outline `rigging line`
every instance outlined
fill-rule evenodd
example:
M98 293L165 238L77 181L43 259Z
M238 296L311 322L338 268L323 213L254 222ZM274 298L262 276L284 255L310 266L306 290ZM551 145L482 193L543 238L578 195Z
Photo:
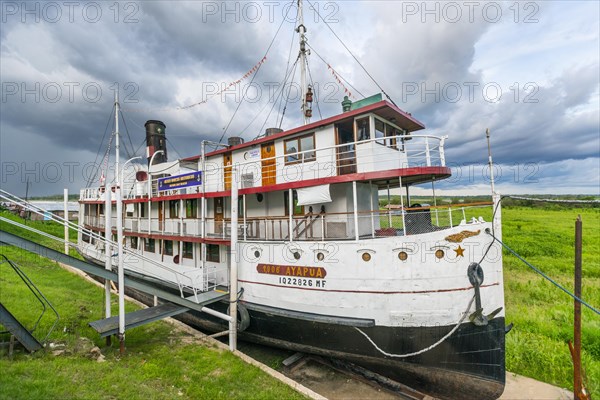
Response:
M264 122L259 130L259 136L264 132L264 128L270 116L274 109L277 102L277 100L275 100ZM290 76L286 76L284 79L284 84L279 88L281 89L279 92L278 97L283 97L283 93L285 85L285 82L287 82L287 78ZM296 66L300 58L299 54L298 57L294 63L294 66Z
M325 24L348 52L355 60L359 64L363 70L371 79L394 106L398 107L397 105L386 92L373 77L360 62L356 56L355 56L341 39L335 32L324 18L320 14L317 8L314 7L310 0L306 0L308 3L315 11L317 15Z
M261 109L252 120L242 131L240 135L240 136L244 134L245 132L260 115L269 104L269 100L268 102L267 100ZM276 93L276 97L274 100L274 104L276 104L277 100L279 97L278 93L279 93L282 87L281 85L277 90ZM284 85L287 78L287 76L284 76ZM260 131L259 134L260 136Z
M114 107L113 107L109 116L105 129L101 142L99 145L94 163L93 165L97 165L98 157L100 153L106 134L108 130L108 127L113 116ZM99 166L94 173L94 174L90 175L89 179L88 179L86 187L90 187L91 183L93 179L96 175L98 171Z
M365 95L363 94L346 79L336 70L332 68L330 63L329 63L307 42L306 44L318 57L321 61L332 69L339 78L340 78L357 93L365 99Z
M292 29L292 34L290 43L290 47L288 55L288 60L286 66L286 70L284 76L285 77L287 77L291 68L290 65L291 56L294 43L295 35L296 31ZM278 116L281 112L281 109L283 101L283 97L282 95L279 99L279 104L277 114ZM287 79L283 82L284 87L287 80ZM296 60L296 62L300 55L298 53L298 56ZM277 123L277 118L276 121Z
M179 159L182 159L181 155L177 150L173 144L171 140L168 139L170 138L165 137L166 141L170 144L173 149L177 154Z
M280 130L287 109L287 105L289 101L289 95L292 87L291 83L293 83L293 79L295 75L298 63L296 62L292 71L290 83L287 93L285 96L285 100L284 107L282 111L280 122L279 122L278 127Z
M128 139L131 146L131 150L133 153L134 149L134 146L125 120L123 112L120 109L119 113L125 127ZM136 154L134 153L127 156L130 158L134 156ZM127 147L126 150L127 152Z
M233 121L233 120L245 98L248 90L251 86L259 72L263 64L260 64L253 76L243 95L226 127L225 127L222 135L218 142L220 143L223 139L226 134L228 129ZM293 7L289 7L271 42L268 47L263 57L266 57L279 33L283 25L286 20L290 10ZM289 3L291 4L294 2L292 1Z
M506 249L525 264L564 292L571 297L597 314L600 315L600 311L580 298L558 283L551 278L542 271L528 262L522 257L507 245L503 242L494 236L495 235L488 230L490 229L486 229L486 233L492 236L495 241L497 241Z
M321 120L323 119L320 108L317 94L315 89L314 95L315 101L316 106L317 104L317 109L319 113L319 116ZM308 64L308 62L306 62L306 66L308 71L309 77L310 80L313 88L315 87L310 68Z
M141 149L145 142L145 138L143 138L140 144L135 151L134 155L137 155L140 149Z

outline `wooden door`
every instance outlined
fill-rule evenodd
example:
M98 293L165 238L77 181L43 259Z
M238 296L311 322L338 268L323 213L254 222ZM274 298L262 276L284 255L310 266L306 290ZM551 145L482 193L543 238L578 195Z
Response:
M268 186L276 184L276 168L275 151L274 142L269 142L261 146L261 151L262 179L262 186Z
M215 230L215 234L221 234L223 229L224 209L224 197L214 197L214 212Z
M344 123L342 124L336 125L336 144L341 145L337 147L337 167L338 175L356 173L357 170L356 165L356 159L354 135L351 124Z
M232 156L231 152L227 152L229 153L224 153L223 163L224 167L224 186L225 190L230 190L231 188L232 176L231 178L232 168Z
M164 208L164 202L160 201L159 203L158 201L158 221L159 231L163 231L164 213L163 206Z

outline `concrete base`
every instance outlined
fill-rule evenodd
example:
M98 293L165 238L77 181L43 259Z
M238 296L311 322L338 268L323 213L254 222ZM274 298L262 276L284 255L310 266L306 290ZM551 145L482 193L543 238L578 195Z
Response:
M506 384L504 392L500 398L502 400L560 400L573 400L573 392L546 383L540 382L530 378L507 372L506 375Z

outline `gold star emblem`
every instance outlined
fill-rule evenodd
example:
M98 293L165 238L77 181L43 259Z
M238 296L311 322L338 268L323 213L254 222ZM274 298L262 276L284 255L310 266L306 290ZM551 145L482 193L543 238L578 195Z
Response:
M464 257L464 253L465 249L464 249L459 245L457 249L454 249L455 252L457 257L460 256Z

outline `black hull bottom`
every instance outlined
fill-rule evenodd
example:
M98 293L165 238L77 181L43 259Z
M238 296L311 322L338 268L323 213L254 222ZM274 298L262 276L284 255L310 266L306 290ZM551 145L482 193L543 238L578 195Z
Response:
M246 304L250 315L250 326L243 332L239 332L239 339L265 345L346 360L398 382L433 396L445 399L496 399L503 393L505 381L505 318L494 318L487 326L478 327L470 323L464 323L446 340L434 348L417 356L402 358L385 357L361 334L354 327L330 324L280 316L261 311L253 310L251 304ZM448 333L454 326L432 327L376 327L360 328L384 351L391 354L401 354L412 353L431 346ZM208 331L215 332L227 329L226 324L203 313L189 312L176 317L187 324ZM137 298L150 304L153 299L139 293L130 293ZM210 306L225 313L227 304L220 303Z

